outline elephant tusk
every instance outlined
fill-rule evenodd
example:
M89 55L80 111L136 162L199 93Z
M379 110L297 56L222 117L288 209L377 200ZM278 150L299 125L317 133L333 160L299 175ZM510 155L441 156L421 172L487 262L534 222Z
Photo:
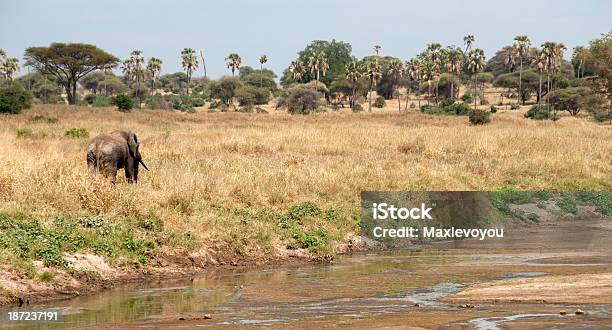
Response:
M140 162L147 171L149 171L149 170L145 164L142 160L139 160Z

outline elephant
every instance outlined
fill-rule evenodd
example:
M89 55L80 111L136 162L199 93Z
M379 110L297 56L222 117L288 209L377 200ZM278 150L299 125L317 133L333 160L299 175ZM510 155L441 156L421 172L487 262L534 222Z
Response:
M148 172L149 170L143 161L139 149L139 142L136 134L130 131L114 131L110 133L101 134L92 139L88 145L87 150L87 162L88 168L92 176L100 172L104 177L111 178L113 183L115 182L117 171L122 168L124 169L126 178L129 183L137 183L138 179L138 172L140 163Z

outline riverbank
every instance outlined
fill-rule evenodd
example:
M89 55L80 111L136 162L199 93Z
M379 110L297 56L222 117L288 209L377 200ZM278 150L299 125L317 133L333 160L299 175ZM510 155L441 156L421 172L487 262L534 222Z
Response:
M476 241L464 248L449 248L442 244L418 250L356 252L339 256L332 264L280 265L276 267L261 267L243 271L222 271L189 277L130 284L73 299L30 305L30 309L54 308L65 313L62 321L48 327L80 327L155 328L211 326L267 326L277 328L292 328L342 326L349 328L403 327L408 324L416 329L480 327L518 329L529 327L563 326L567 328L606 326L612 319L612 302L605 300L609 293L601 288L612 287L612 231L607 220L564 221L553 230L557 235L543 242L547 247L533 246L540 243L540 233L532 227L514 228L509 231L511 244L502 247L499 242ZM514 292L513 283L532 284L538 291L515 291L525 299L481 299L470 293L487 287L508 289L510 298ZM554 290L554 285L570 285L568 279L577 279L578 284L567 290ZM581 229L592 241L570 235ZM556 296L556 300L540 295L547 292ZM582 310L584 314L576 315L575 310Z

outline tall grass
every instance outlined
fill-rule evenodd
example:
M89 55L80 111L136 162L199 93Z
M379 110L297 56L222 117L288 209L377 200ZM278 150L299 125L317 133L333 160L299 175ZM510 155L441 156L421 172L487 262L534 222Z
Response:
M276 252L295 246L312 247L321 242L330 242L325 254L334 249L334 243L348 241L358 233L356 214L359 209L359 193L363 190L494 190L504 187L535 190L610 190L612 186L612 132L610 128L577 118L564 118L556 122L536 122L522 118L522 114L510 112L492 115L492 124L481 127L470 126L464 117L430 116L414 112L399 114L356 114L331 112L307 116L292 116L282 113L267 114L203 113L190 114L160 111L140 111L121 113L109 108L85 108L62 106L37 106L21 114L0 117L0 211L9 214L20 214L49 223L58 215L69 218L97 215L110 221L159 219L165 231L173 233L193 233L198 243L195 250L205 254L212 250L234 249L245 255ZM90 136L118 129L128 129L138 133L143 157L151 171L141 173L138 185L126 184L120 171L117 186L88 176L85 151L88 140L65 137L66 130L74 126L89 131ZM307 201L311 202L323 211L342 214L331 222L323 216L310 218L299 225L285 229L277 222L291 207ZM17 132L26 128L32 133L18 138ZM55 118L51 122L34 118ZM253 216L267 211L269 216Z

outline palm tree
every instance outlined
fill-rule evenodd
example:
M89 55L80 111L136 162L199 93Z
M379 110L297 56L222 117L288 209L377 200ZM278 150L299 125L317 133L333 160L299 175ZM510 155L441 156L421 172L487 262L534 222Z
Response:
M485 64L485 58L484 51L480 49L476 48L471 50L468 54L468 64L467 66L468 70L472 72L472 76L474 81L474 91L476 91L476 73L480 72L483 68ZM476 95L474 95L474 109L478 108L477 107L476 100Z
M144 73L142 66L144 62L144 58L142 55L142 51L138 50L131 51L130 57L132 68L132 73L133 77L135 77L137 85L137 89L136 93L138 97L139 103L139 108L141 108L142 102L142 97L143 97L141 89L141 79Z
M404 72L404 67L401 61L399 60L393 60L389 65L387 72L389 76L393 77L394 83L393 82L393 87L397 93L398 101L398 109L400 113L401 111L401 94L398 87L399 79L403 76Z
M542 74L544 70L546 67L546 62L544 53L541 49L534 59L532 64L536 67L539 73L539 82L538 103L538 108L541 108L542 92Z
M576 46L573 53L572 57L572 61L573 63L577 63L576 73L576 77L579 78L583 78L584 76L584 64L586 57L586 51L585 47L581 46Z
M465 53L469 53L468 52L471 48L473 43L475 42L475 38L474 35L466 35L463 39L464 43L466 46Z
M416 92L417 96L418 108L420 109L421 104L420 103L420 92L421 70L421 63L418 59L414 58L408 62L406 63L406 67L408 74L410 78L417 81L417 90ZM407 110L408 99L406 101L406 108Z
M516 47L518 52L520 65L519 70L519 85L518 90L517 103L520 104L522 97L522 82L523 60L524 58L529 56L530 52L531 41L528 36L524 35L519 35L514 38Z
M232 76L236 75L235 74L235 70L239 70L242 62L241 57L236 53L230 53L227 58L225 58L227 68L230 68L232 72Z
M199 53L202 60L202 65L205 79L207 76L207 72L205 62L204 52L203 49L200 49Z
M379 57L379 53L382 48L383 47L377 44L373 46L373 49L377 57L378 55Z
M155 83L158 76L159 77L161 70L162 61L157 58L153 57L148 60L147 66L147 70L149 73L151 77L151 92L152 94L155 87Z
M355 113L355 105L356 99L355 95L358 81L362 78L362 73L356 61L351 61L346 67L347 75L346 73L346 78L351 84L351 95L350 102L351 110Z
M305 73L305 68L301 61L292 61L289 67L289 71L291 72L293 80L296 82L300 82L302 79Z
M263 54L265 55L261 55L259 60L260 64L260 72L261 70L260 79L260 88L263 88L263 64L267 63L268 59L267 55Z
M422 58L421 59L421 79L427 81L428 88L428 92L427 103L429 106L432 93L431 88L432 81L435 75L435 65L428 59L424 57Z
M446 62L447 70L450 74L451 92L451 100L454 101L454 74L460 74L463 60L463 54L461 50L457 47L453 46L448 46L446 52Z
M20 68L18 62L20 61L16 58L8 58L4 61L3 66L3 68L4 74L8 82L12 82L14 74L18 72L19 72Z
M193 72L198 69L198 60L195 51L191 48L185 48L181 51L182 65L183 69L186 71L188 83L189 84L191 80Z
M373 88L382 77L381 67L380 66L377 59L375 61L371 61L366 64L364 69L364 75L368 78L369 82L369 106L368 111L371 112L372 110L372 95Z
M0 76L5 76L4 69L4 64L6 60L6 52L2 49L0 49Z
M128 87L131 87L131 83L133 74L133 60L132 58L128 58L122 62L122 67L121 65L122 72L128 85Z
M444 52L440 43L429 43L426 47L425 56L427 60L431 65L431 80L435 77L439 78L441 71L442 64L444 57ZM439 85L439 79L436 79L436 104L438 103Z
M557 44L553 42L547 41L542 44L542 51L540 52L540 56L544 64L544 70L546 70L546 105L550 108L550 102L549 104L551 86L550 77L551 72L553 72L555 68L555 64L557 55Z
M322 72L324 76L329 68L326 57L323 51L317 54L313 54L309 59L308 66L312 74L316 72L315 90L318 91L318 83L320 79L320 73Z
M112 69L114 68L115 64L106 64L102 66L102 71L104 75L104 92L105 96L108 96L107 87L107 75L111 73L112 73Z
M563 58L564 51L568 48L562 43L553 43L552 54L551 71L552 71L554 75L560 71L561 62ZM553 80L551 81L551 85L550 87L552 92L554 89L554 77L553 75ZM548 94L547 96L547 104L548 102ZM555 109L555 113L556 115L556 111ZM554 105L553 108L554 110Z

